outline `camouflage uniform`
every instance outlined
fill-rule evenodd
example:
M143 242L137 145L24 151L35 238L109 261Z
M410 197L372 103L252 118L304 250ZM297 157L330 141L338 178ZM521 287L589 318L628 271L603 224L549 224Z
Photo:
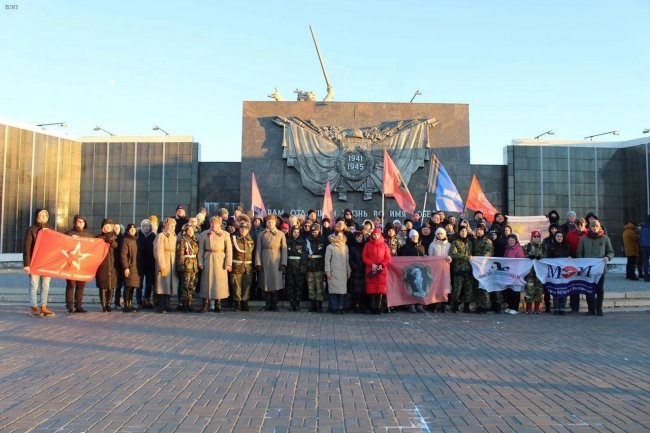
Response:
M487 291L478 287L478 281L474 279L471 299L475 304L478 312L482 312L487 310L489 306L489 297ZM493 245L491 240L486 236L475 239L473 247L473 255L478 256L489 257L493 255ZM497 292L495 301L500 305L502 301L501 292Z
M306 244L306 249L308 257L307 266L307 281L309 293L309 299L313 302L322 303L324 297L323 282L324 266L325 244L321 237L314 237L313 235L308 237ZM312 306L314 309L318 307Z
M543 287L540 281L536 278L534 267L526 277L525 298L527 303L531 302L540 303L543 299ZM539 259L543 257L543 244L535 244L531 242L524 247L524 252L529 259Z
M234 303L234 307L236 310L240 309L244 311L248 311L248 302L250 298L251 285L254 270L253 266L255 242L253 238L249 233L244 236L238 232L231 236L232 238L233 251L232 270L229 276L229 283Z
M285 272L285 286L290 303L290 307L292 311L298 311L303 288L307 271L307 261L306 240L302 237L295 239L291 236L287 239L288 257L287 268Z
M452 259L451 269L452 273L452 284L451 305L453 313L458 311L458 305L462 302L466 303L466 312L470 301L470 297L473 286L472 267L471 269L470 257L472 254L472 241L468 238L458 238L451 243L449 254Z
M192 237L183 235L178 244L176 263L178 275L180 276L180 290L179 290L182 309L187 312L192 311L192 304L193 294L196 288L197 276L199 271L198 264L198 260L199 246L197 241Z
M397 236L395 236L391 238L386 237L386 242L390 248L391 256L397 256L399 248L401 247L401 245Z

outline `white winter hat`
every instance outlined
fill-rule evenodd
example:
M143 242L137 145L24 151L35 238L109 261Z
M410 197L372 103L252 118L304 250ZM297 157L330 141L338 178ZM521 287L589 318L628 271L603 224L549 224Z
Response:
M412 229L411 229L409 233L409 238L419 238L419 234L416 230Z

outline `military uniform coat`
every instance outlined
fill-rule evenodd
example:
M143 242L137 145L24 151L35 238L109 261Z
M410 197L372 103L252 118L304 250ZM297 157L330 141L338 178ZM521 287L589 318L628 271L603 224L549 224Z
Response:
M199 266L203 268L201 275L200 290L201 298L218 300L228 298L229 297L228 272L225 267L232 267L232 246L231 235L219 227L218 231L209 230L202 232L199 238Z
M266 229L259 234L256 245L255 262L255 266L262 266L262 271L259 276L258 284L262 287L264 291L276 291L283 289L283 276L279 266L287 266L287 245L285 235L281 231Z
M156 279L155 289L157 294L162 295L171 295L177 292L179 283L176 274L175 264L176 258L176 246L177 238L174 232L166 234L162 232L156 236L154 243L154 252Z

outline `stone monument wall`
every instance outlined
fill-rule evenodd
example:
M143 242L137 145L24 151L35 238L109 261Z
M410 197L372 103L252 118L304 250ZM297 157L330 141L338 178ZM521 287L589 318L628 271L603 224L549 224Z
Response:
M313 182L322 189L314 193L305 184L301 171L310 171L303 166L311 164L315 166L332 157L332 150L340 152L343 146L325 135L339 128L367 150L362 159L365 163L367 158L379 162L390 139L372 142L361 138L413 120L434 119L437 123L433 126L423 128L417 133L429 135L418 142L427 149L415 148L401 157L406 158L413 154L412 166L416 166L411 175L402 173L420 211L423 207L429 171L429 157L434 153L440 160L465 200L473 174L477 174L487 197L495 207L502 209L507 202L505 195L505 168L501 166L470 166L468 104L441 104L314 102L244 102L240 201L248 207L251 200L251 174L255 173L260 191L267 209L274 213L300 213L312 209L321 210L325 183ZM374 190L369 194L362 191L333 192L332 197L336 214L340 216L345 208L352 209L357 219L371 218L382 209L381 189L377 190L375 181ZM278 117L288 124L287 120L298 119L306 128L295 128L300 135L299 141L309 140L318 141L323 151L314 159L300 162L300 156L291 155L289 126L282 127L277 123ZM398 207L394 199L386 197L385 208L387 219L402 218L406 216ZM331 170L342 170L340 162L332 159ZM434 208L433 199L429 194L426 207L429 212ZM311 128L321 132L321 136L315 138L307 132ZM399 146L399 138L391 144ZM347 184L355 184L356 178ZM410 139L417 141L420 136Z

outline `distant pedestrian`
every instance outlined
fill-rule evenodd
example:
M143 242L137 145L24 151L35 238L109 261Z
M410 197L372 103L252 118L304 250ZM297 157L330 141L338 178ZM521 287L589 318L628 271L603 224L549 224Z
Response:
M32 316L39 317L43 316L52 317L56 314L47 307L50 281L51 277L42 277L31 273L30 278L30 286L29 291ZM31 261L37 237L41 230L48 229L49 213L46 209L37 209L34 216L34 224L28 228L25 235L25 241L23 251L23 257L24 271L29 274ZM38 297L40 291L40 304Z
M84 313L87 311L82 307L84 291L86 285L85 281L66 280L66 306L68 313ZM82 215L75 215L73 219L73 228L64 234L74 237L80 237L93 238L92 234L86 230L88 226L87 221Z

